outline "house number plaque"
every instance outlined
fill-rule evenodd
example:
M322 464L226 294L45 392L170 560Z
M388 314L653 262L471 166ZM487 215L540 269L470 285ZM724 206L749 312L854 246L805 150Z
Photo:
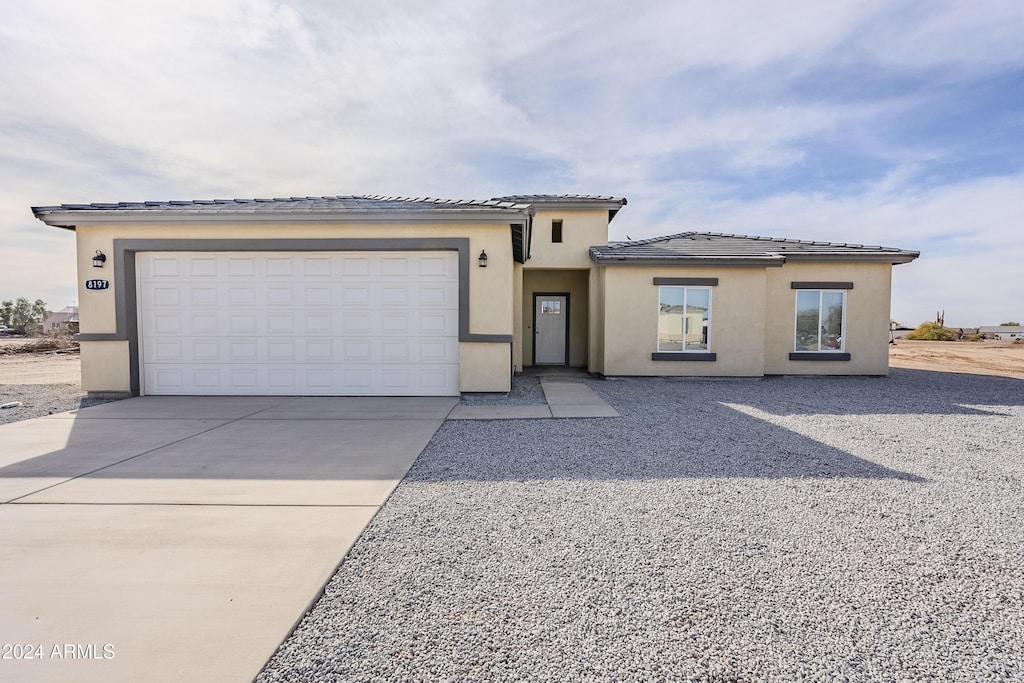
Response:
M110 284L108 280L102 279L91 279L85 281L85 288L88 290L105 290L109 288Z

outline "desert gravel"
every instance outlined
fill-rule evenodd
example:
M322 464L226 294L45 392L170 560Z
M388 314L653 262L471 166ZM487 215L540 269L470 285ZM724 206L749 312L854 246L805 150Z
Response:
M895 369L890 378L783 378L743 381L631 379L586 382L624 416L620 419L447 422L350 552L320 599L260 675L258 681L631 681L636 680L983 681L1024 680L1024 381Z
M510 390L507 394L495 393L472 393L463 395L462 402L467 405L544 405L546 401L540 381L540 376L534 375L523 375L515 379Z

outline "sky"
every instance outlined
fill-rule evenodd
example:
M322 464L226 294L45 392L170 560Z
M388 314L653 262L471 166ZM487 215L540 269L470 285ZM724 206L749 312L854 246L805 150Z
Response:
M610 225L611 240L637 239L692 230L892 246L921 251L918 261L894 268L891 316L910 327L944 312L947 325L972 326L1024 320L1024 4L1017 0L828 0L677 2L402 0L272 2L268 0L0 0L0 298L42 298L53 310L76 302L74 235L34 220L29 207L64 203L371 194L475 199L526 193L588 193L627 197L629 203Z

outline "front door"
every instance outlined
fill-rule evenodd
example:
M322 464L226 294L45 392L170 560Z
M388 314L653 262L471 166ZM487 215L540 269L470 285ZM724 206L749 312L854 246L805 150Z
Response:
M568 315L568 294L549 295L545 294L535 294L534 326L535 330L534 361L536 365L567 365Z

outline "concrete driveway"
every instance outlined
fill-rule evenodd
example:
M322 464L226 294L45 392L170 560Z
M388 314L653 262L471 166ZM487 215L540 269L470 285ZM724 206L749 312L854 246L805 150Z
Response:
M0 681L250 681L316 597L342 558L456 404L457 399L143 397L0 427L0 644Z

